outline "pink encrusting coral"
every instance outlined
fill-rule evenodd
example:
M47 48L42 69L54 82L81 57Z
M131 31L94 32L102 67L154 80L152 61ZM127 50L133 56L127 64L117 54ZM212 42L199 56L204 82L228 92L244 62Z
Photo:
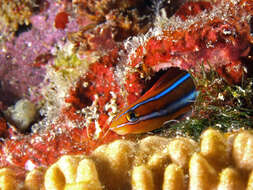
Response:
M107 45L99 58L92 62L87 63L88 67L72 85L65 95L63 104L53 123L48 122L45 130L36 131L28 135L21 135L10 128L9 133L12 138L7 138L2 144L0 166L12 165L29 168L38 165L48 165L56 161L61 155L70 154L89 153L101 144L109 142L120 137L108 130L111 119L121 109L137 100L146 91L146 80L156 72L171 67L178 67L185 70L193 69L197 72L202 64L207 68L217 69L220 74L232 83L240 80L242 73L242 63L241 58L248 56L253 41L250 35L250 17L253 13L251 1L223 1L214 3L208 7L209 3L197 2L184 5L171 19L161 15L157 15L155 25L145 34L135 36L121 43L113 41L107 41ZM51 29L54 22L54 17L58 12L53 2L51 9L55 10L51 19L46 22L44 15L38 15L32 18L40 22L34 22L34 29L19 36L15 45L7 44L7 51L1 59L5 62L7 53L19 50L20 56L15 59L22 60L17 68L32 62L39 56L46 55L37 60L54 59L48 55L54 43L58 42L67 32L76 29L75 22L70 19L66 29L62 30ZM99 53L103 47L98 44L107 36L95 36L94 41L94 47L91 52L79 52L87 61L92 54L99 45ZM46 43L40 43L37 50L35 45L33 50L26 48L22 51L19 43L23 44L35 39L42 40ZM65 76L73 70L67 59L67 65L71 68L67 72L59 66L50 67L55 73L60 72ZM40 73L39 78L34 79L32 84L37 86L43 77L40 67L35 70ZM24 83L22 92L27 92L27 83L31 78L22 76ZM12 78L6 75L2 80L7 83ZM80 33L87 41L86 29ZM110 40L112 36L107 30L109 25L105 25ZM36 32L41 31L41 38ZM101 30L98 26L93 30ZM28 68L35 67L32 63ZM26 55L23 61L21 55ZM7 70L7 61L4 65ZM74 39L75 45L79 45Z
M37 88L44 78L46 71L41 62L41 57L45 57L44 64L47 64L54 54L53 50L58 46L62 46L66 41L67 33L79 30L75 20L69 22L65 30L59 30L54 27L54 20L57 13L62 5L52 1L47 9L37 14L30 17L31 29L27 29L28 31L23 32L16 36L12 39L0 44L0 78L1 82L0 95L0 101L3 101L7 105L13 104L17 99L24 98L32 99L33 98L28 89Z

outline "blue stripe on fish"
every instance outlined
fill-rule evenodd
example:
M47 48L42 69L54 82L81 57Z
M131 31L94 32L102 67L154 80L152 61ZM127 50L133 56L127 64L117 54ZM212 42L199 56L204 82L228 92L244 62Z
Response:
M186 80L189 78L190 78L190 74L188 73L186 74L177 81L170 86L166 89L158 94L148 99L137 104L117 117L118 118L119 118L123 115L130 111L132 111L144 104L148 103L148 102L157 100L169 93L176 88Z
M194 90L189 93L181 98L177 101L170 104L164 108L158 111L142 116L138 117L138 120L137 120L133 122L128 122L117 126L116 128L120 128L125 126L126 125L132 125L142 121L151 119L164 116L175 112L180 109L192 103L196 98L198 94L199 93L195 90ZM180 79L179 81L185 81L181 79L187 78L186 79L189 77L185 75L185 76ZM158 96L164 93L165 95L164 91L159 94L155 96L161 97L163 96ZM168 94L168 89L165 90ZM175 86L174 88L177 86L173 85ZM151 99L153 98L154 97L150 98ZM179 82L178 84L180 84Z

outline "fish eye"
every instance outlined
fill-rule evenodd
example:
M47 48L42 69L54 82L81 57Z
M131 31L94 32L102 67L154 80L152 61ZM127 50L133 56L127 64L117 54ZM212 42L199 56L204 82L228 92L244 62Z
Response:
M128 121L133 122L137 121L138 118L137 115L134 111L131 111L127 113L127 117L126 115Z

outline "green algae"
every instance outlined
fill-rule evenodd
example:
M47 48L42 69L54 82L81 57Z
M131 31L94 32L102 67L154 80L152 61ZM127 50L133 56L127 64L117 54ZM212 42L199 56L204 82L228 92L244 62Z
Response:
M216 71L212 70L207 72L203 70L200 74L196 75L192 74L192 78L194 79L196 87L199 93L199 94L192 108L192 117L187 117L181 121L174 122L174 124L168 124L163 127L166 127L162 129L164 135L169 136L181 135L193 138L197 140L202 132L206 129L212 127L220 130L224 132L228 132L241 129L253 129L253 78L243 78L241 84L228 84L224 79L220 77Z
M80 75L80 71L78 69L84 62L78 58L79 57L75 54L72 54L68 55L64 52L63 51L59 51L55 60L55 62L54 67L56 71L62 75L62 77L67 78L74 76Z

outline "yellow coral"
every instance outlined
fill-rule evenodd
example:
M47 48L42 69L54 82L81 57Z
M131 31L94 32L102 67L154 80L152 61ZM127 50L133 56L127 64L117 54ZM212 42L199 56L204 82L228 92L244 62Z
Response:
M16 190L21 189L22 184L20 183L18 183L17 179L16 181L16 176L15 171L12 170L8 168L2 168L4 169L0 169L0 189L3 190Z
M138 141L120 140L115 141L107 145L103 145L98 148L89 156L82 155L64 156L48 168L44 175L44 170L37 169L28 173L25 182L20 181L15 178L15 172L7 168L0 170L0 185L1 189L16 189L23 186L28 190L46 189L47 190L58 190L63 189L68 190L77 189L95 190L106 189L111 190L122 189L126 190L130 189L147 190L157 189L170 190L182 190L186 189L195 190L219 190L228 189L233 190L244 189L249 190L253 189L253 181L252 158L253 152L252 145L252 135L250 131L245 131L234 133L223 134L216 130L212 129L207 129L201 136L201 140L199 144L190 139L184 138L176 138L168 139L163 137L151 136ZM43 185L43 174L44 176L44 188Z
M38 0L1 0L0 7L0 24L0 30L2 30L4 26L5 28L5 32L7 32L7 34L5 34L6 38L8 35L8 33L13 33L13 32L17 31L19 25L23 25L24 24L28 25L30 23L29 19L32 14L34 9L39 5L36 4Z
M50 167L47 171L45 175L45 188L48 189L53 190L72 189L79 190L85 189L94 190L98 190L102 189L101 185L98 179L98 175L93 161L86 157L81 155L76 155L74 156L64 156L57 162Z

